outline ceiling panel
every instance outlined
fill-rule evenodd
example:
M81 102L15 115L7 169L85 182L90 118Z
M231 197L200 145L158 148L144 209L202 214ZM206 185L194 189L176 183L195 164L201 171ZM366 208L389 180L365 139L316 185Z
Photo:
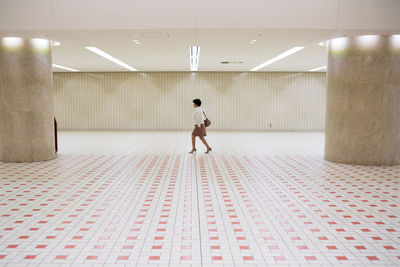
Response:
M305 46L303 50L263 69L260 71L306 71L326 64L327 58L326 48L318 46L318 42L336 37L365 34L400 34L400 21L397 14L400 9L400 0L354 0L350 1L330 0L190 0L171 0L167 1L151 0L142 1L130 0L52 0L42 1L20 0L0 0L0 36L15 36L38 37L59 41L62 45L53 48L53 63L84 71L125 71L127 70L85 49L86 46L95 46L141 71L189 71L189 46L198 44L201 48L199 66L199 71L247 71L295 46ZM239 64L221 64L221 61L242 62ZM253 44L248 43L253 39L258 40ZM140 40L140 45L136 44L133 40Z
M0 30L78 30L85 29L89 30L110 29L188 29L194 28L203 29L219 29L223 28L238 29L343 29L388 29L395 30L400 28L400 22L398 15L400 8L400 0L353 0L349 1L339 0L241 0L170 0L166 1L154 0L54 0L41 1L23 0L0 0Z

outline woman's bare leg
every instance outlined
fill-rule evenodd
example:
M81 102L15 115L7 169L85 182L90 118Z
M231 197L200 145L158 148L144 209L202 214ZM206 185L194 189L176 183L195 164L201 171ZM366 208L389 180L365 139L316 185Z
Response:
M196 139L195 141L196 136L192 135L192 150L195 150L197 148L195 147Z
M207 142L205 138L203 137L205 136L201 136L199 137L204 144L207 148L209 151L210 147Z

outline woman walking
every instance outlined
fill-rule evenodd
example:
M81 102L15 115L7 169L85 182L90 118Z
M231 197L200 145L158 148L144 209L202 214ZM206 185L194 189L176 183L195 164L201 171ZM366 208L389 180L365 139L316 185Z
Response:
M208 151L204 152L208 154L212 149L208 144L204 137L205 135L206 137L206 128L204 122L206 118L204 113L201 107L201 100L199 99L194 99L193 102L193 106L195 109L193 116L193 120L194 128L192 134L192 149L189 153L191 154L195 152L196 152L196 147L195 145L196 141L196 137L197 135L207 148L207 150Z

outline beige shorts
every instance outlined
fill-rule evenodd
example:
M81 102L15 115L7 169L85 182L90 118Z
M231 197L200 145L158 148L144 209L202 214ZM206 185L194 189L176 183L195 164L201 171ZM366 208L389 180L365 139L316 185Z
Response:
M202 136L206 136L206 128L204 124L200 124L202 125L199 127L197 127L195 126L192 133L192 136L197 136L201 137Z

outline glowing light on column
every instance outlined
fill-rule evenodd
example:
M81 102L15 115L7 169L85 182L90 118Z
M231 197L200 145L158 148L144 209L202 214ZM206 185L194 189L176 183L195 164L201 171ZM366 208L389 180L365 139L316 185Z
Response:
M34 38L36 39L31 39L30 41L34 48L40 50L45 50L49 49L50 41L46 39L42 39Z
M365 48L371 48L376 47L376 46L379 42L380 36L376 35L363 35L365 36L360 36L356 37L357 43L358 43L360 47Z
M396 49L400 49L400 35L393 35L391 36L390 37L390 42L392 47Z
M5 37L1 39L4 46L9 47L17 47L22 45L23 41L23 39L19 37Z
M330 40L329 44L330 48L334 51L340 51L344 50L347 46L348 42L348 38L347 37L343 37L341 38L337 38Z

